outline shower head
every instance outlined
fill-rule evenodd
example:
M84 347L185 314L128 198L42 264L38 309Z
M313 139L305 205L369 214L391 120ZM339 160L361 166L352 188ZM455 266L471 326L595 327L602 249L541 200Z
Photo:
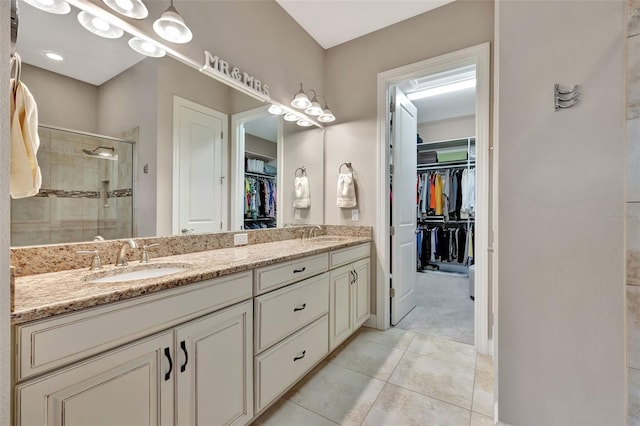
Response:
M99 146L93 150L89 150L85 149L82 150L84 155L89 157L98 158L106 160L118 160L118 156L115 152L115 149L112 147Z

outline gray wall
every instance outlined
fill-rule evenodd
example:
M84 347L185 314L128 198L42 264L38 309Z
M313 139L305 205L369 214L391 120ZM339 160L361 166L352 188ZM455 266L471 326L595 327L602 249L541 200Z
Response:
M448 119L422 123L418 123L418 131L424 142L443 141L441 140L464 138L474 136L476 131L475 126L475 115L468 115L466 116L456 117Z
M98 101L98 87L55 73L26 64L22 64L22 80L29 88L37 102L39 122L44 124L94 133L98 133L98 115L97 111Z
M326 128L325 189L325 222L329 224L374 225L377 210L375 185L377 169L376 149L377 137L377 73L489 41L493 40L493 2L483 1L457 1L442 7L330 49L326 52L326 83L328 100L339 121ZM360 222L351 222L351 209L338 209L334 202L339 163L351 161L358 176L359 189L358 198Z
M498 381L500 421L515 425L625 425L624 252L623 216L614 214L623 210L624 168L624 1L561 2L505 1L500 3L497 16L499 40L499 178L499 271L499 322ZM567 86L580 84L582 101L570 110L555 112L552 97L554 82Z
M269 157L273 159L277 159L277 143L261 138L257 136L246 133L245 136L245 151Z

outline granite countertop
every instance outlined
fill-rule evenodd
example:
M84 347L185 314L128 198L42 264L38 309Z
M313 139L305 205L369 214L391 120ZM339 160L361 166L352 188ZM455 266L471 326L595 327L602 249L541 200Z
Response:
M190 266L185 271L159 277L123 282L93 283L86 282L88 278L109 274L117 268L112 265L106 265L102 271L90 271L86 269L78 269L24 276L15 278L14 301L11 321L14 325L131 298L218 277L316 254L322 253L371 241L370 237L358 237L342 236L325 240L321 239L304 241L296 239L190 253L172 256L152 258L149 265L184 264ZM135 261L125 268L135 269L139 262Z

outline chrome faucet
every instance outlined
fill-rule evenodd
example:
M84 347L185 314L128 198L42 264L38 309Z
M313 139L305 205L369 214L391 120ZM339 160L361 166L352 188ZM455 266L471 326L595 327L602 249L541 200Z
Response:
M133 249L137 249L138 247L137 243L132 239L126 239L121 245L117 257L116 262L116 266L127 266L127 258L126 256L127 246Z
M323 228L319 225L314 225L309 231L309 239L311 239L317 236L317 232L315 231L321 231L322 229Z

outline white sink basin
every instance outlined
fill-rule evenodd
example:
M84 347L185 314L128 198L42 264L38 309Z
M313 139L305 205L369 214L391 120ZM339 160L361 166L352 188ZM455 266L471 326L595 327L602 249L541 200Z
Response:
M87 276L86 281L90 283L104 283L123 282L155 278L183 272L189 269L192 265L184 264L159 264L149 263L151 264L137 265L97 273Z

